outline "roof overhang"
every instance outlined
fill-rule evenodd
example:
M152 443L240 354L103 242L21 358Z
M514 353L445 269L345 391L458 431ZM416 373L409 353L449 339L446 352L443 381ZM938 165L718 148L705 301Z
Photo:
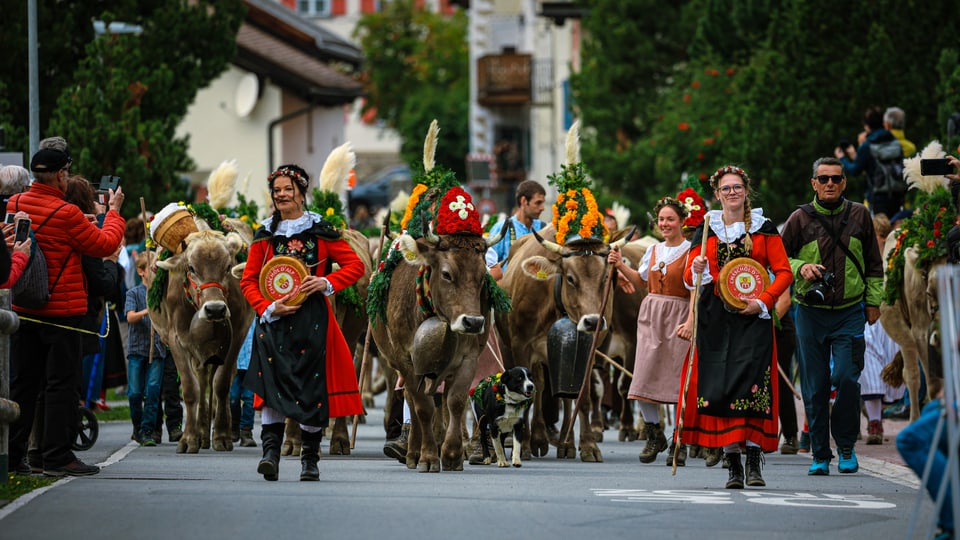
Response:
M295 48L299 48L312 55L317 55L322 60L329 62L343 62L349 64L352 70L358 70L363 61L362 50L330 31L297 14L274 0L245 0L248 10L245 23L256 26L284 41Z
M309 102L319 105L332 106L350 103L362 94L362 84L351 77L338 71L320 59L293 46L279 37L245 22L240 28L237 35L237 54L234 63L239 67L267 78L273 83Z

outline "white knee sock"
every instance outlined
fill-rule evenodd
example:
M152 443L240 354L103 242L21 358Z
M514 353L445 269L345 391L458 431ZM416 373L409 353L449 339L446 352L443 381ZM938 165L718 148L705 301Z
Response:
M659 409L660 405L651 402L639 401L639 405L640 411L645 422L650 423L660 423Z
M882 416L882 403L880 399L871 399L869 400L865 400L864 403L868 419L868 420L872 421L877 420L881 420Z

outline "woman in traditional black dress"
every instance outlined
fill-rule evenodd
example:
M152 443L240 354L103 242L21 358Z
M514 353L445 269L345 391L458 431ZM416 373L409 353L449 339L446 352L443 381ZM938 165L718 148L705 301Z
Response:
M713 448L722 447L730 462L727 489L765 485L761 472L762 451L776 451L778 444L778 372L772 315L777 300L792 282L792 274L782 241L773 223L750 205L751 183L748 174L739 167L728 165L717 170L708 180L723 209L710 211L709 228L699 227L695 233L684 276L685 284L693 285L695 273L702 276L694 360L683 367L681 382L690 373L682 413L681 435L686 443ZM722 301L716 285L721 269L730 261L741 257L749 257L774 274L776 279L755 299L746 301L743 309L735 310ZM740 458L742 446L746 447L746 472ZM701 254L701 240L707 234L706 251Z
M241 282L243 293L257 313L251 362L244 382L261 400L263 456L256 469L267 480L277 480L284 419L289 416L299 422L303 433L300 481L319 480L319 447L323 430L328 424L329 418L359 414L362 408L351 352L345 341L326 297L355 283L364 272L364 265L338 231L318 214L304 210L309 180L307 173L297 165L284 165L272 173L268 179L275 210L262 224L255 235ZM266 298L261 291L260 282L263 267L275 256L296 257L310 270L298 288L276 301ZM333 263L339 264L339 270L330 273ZM305 295L303 302L296 305L295 298Z

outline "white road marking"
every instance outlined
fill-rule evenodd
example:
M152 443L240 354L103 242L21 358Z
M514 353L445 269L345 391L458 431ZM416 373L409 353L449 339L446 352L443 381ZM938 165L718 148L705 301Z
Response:
M645 503L665 503L722 504L734 504L741 502L778 506L821 508L866 509L872 510L895 508L897 505L869 495L852 495L816 494L800 492L746 491L670 490L618 489L594 488L590 490L598 497L604 497L614 502ZM743 501L737 501L735 497L743 496Z
M65 476L49 485L29 492L0 508L0 521L4 518L25 505L35 498L38 497L47 491L57 486L64 485L76 479L78 477ZM101 469L119 461L139 446L135 441L131 441L123 447L111 455L103 462L97 464ZM14 476L14 481L16 480L16 476Z

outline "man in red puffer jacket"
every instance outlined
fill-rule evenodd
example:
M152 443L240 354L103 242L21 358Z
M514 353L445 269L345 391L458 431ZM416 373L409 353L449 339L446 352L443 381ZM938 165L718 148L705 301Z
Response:
M34 155L30 165L36 179L28 191L12 196L7 204L7 212L24 211L28 213L38 246L42 249L47 265L50 294L49 302L39 309L30 309L14 304L14 311L38 322L22 320L12 348L11 398L19 404L21 415L11 427L8 469L13 472L30 474L30 467L26 460L27 443L33 422L37 398L42 390L44 398L43 473L49 476L84 476L98 473L100 468L81 462L70 448L79 424L78 411L81 359L81 334L74 330L87 310L87 288L81 265L81 256L105 257L114 253L123 240L125 221L118 212L125 198L120 188L111 193L102 229L87 220L79 208L63 200L71 159L66 151L44 147Z

